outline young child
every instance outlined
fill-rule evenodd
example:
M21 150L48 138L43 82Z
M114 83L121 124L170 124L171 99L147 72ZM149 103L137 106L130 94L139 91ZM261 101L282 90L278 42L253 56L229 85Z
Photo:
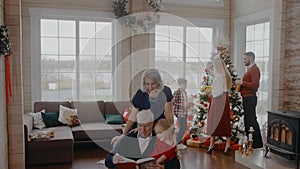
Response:
M179 126L179 131L176 139L178 144L177 147L177 148L182 150L187 148L186 146L181 143L181 141L186 130L187 126L187 111L191 105L190 104L187 100L187 94L186 90L187 86L187 80L184 78L178 78L177 82L179 87L173 94L172 105L173 103L173 112L177 119Z
M166 161L174 159L175 156L177 155L176 150L176 137L174 125L171 124L168 120L164 119L160 119L155 125L154 130L156 134L157 138L156 142L156 146L151 156L155 158L157 164L163 165ZM173 165L173 168L171 169L177 169L176 167L179 167L180 169L180 164L176 165Z

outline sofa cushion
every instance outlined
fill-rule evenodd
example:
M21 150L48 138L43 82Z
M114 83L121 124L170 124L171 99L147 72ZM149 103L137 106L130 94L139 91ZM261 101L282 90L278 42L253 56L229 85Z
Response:
M103 116L104 114L104 102L102 101L73 101L72 104L72 108L77 109L78 111L78 116L81 123L90 122L105 122L105 120Z
M59 112L59 106L61 105L71 108L71 103L66 101L64 102L57 102L47 101L43 101L41 102L35 102L34 105L34 112L37 112L43 110L44 108L46 112Z
M30 114L29 116L29 113L27 113L23 115L23 124L26 125L27 129L27 132L25 133L29 134L27 136L28 141L29 139L29 135L32 131L33 127L33 118Z
M70 125L71 115L77 115L77 109L73 109L66 107L62 105L60 105L59 112L59 114L58 121L62 123L63 124L65 124Z
M62 124L58 121L59 113L57 112L45 112L47 113L42 113L42 117L44 122L47 128L48 127L55 127L60 125Z
M106 121L106 123L109 124L123 124L125 123L123 118L121 114L107 114L105 115Z
M122 131L122 126L118 124L112 125L110 125L105 123L93 122L95 123L89 122L91 123L82 123L80 126L72 127L73 136L75 141L81 141L92 140L97 141L102 140L106 140L110 141L114 136L119 136Z
M33 127L36 128L41 129L47 126L45 124L42 117L42 113L45 113L45 110L42 110L42 111L34 113L29 113L29 115L33 117Z
M105 114L123 114L126 108L130 107L132 106L130 101L113 101L115 102L109 101L111 102L106 102L104 103L105 107L104 105L105 110Z

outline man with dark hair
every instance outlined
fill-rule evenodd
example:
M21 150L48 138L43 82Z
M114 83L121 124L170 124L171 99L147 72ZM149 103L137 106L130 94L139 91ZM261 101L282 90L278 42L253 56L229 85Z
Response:
M259 87L260 75L260 71L254 61L255 59L255 54L252 52L246 52L244 55L244 61L245 67L246 65L248 69L241 80L237 80L236 83L241 85L241 89L240 90L242 97L243 101L244 117L245 128L247 136L249 136L249 131L252 126L254 130L253 137L254 142L253 143L253 148L262 148L263 146L261 134L259 125L257 121L256 110L257 102L257 98L256 93Z

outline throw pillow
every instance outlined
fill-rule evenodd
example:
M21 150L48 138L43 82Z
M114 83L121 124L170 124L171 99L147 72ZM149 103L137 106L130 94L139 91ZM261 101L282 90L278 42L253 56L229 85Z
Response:
M121 114L107 114L105 115L106 121L106 123L109 124L123 124L125 123Z
M79 126L81 122L80 121L77 114L73 114L75 115L70 115L70 120L68 125L72 127L75 126Z
M46 113L42 113L42 117L44 122L47 128L48 127L55 127L61 125L59 121L58 120L58 116L59 116L58 112L44 112Z
M71 117L69 116L73 115L77 115L77 109L73 109L66 107L62 105L61 106L60 104L59 113L58 121L64 124L69 124Z
M41 129L45 127L46 127L46 126L43 120L42 115L41 113L45 113L45 110L42 110L42 111L34 113L29 113L30 117L31 115L33 119L33 127L36 128Z

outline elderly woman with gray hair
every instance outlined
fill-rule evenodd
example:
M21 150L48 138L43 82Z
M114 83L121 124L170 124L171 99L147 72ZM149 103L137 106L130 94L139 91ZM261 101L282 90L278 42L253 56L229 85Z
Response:
M132 129L136 128L136 118L139 111L149 109L153 112L154 116L154 122L156 122L160 119L164 118L168 120L172 124L174 123L172 109L172 98L173 98L171 89L169 87L165 86L163 82L160 74L158 70L154 68L149 68L143 72L142 77L141 84L141 88L137 90L137 91L133 97L132 102L134 107L129 117L122 135L116 137L112 139L112 145L119 141L121 137L125 135Z

